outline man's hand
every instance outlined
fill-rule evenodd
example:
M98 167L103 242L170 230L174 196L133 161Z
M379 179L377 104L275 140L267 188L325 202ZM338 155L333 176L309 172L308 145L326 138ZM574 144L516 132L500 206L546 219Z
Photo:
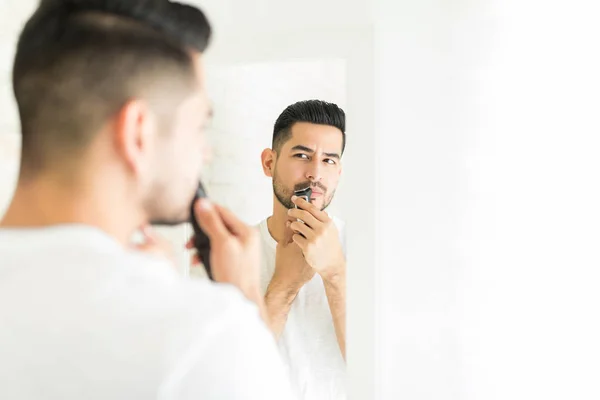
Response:
M311 280L316 271L307 263L301 250L296 243L293 242L292 237L294 234L290 227L290 222L287 221L283 239L277 244L275 270L272 278L267 288L265 296L265 302L271 330L277 339L283 330L286 322L289 311L296 296L305 283Z
M346 339L345 335L346 325L346 263L339 237L338 231L334 223L327 214L302 198L294 196L292 200L300 209L289 209L288 214L292 217L299 219L304 222L294 221L290 226L296 233L293 237L294 242L301 248L308 263L321 275L333 320L336 335L342 356L346 357L345 347Z
M295 243L300 247L308 264L328 282L333 282L345 276L345 259L339 237L339 233L332 219L325 212L320 210L315 206L302 198L294 196L291 200L300 208L287 211L289 216L302 221L303 222L295 221L291 223L291 228L295 233L292 238Z
M211 243L210 261L214 280L223 283L229 283L239 288L248 299L258 304L262 313L265 308L259 285L260 257L260 243L258 233L253 229L239 220L232 212L223 207L212 204L208 199L199 199L194 206L199 225L209 238ZM193 248L193 237L185 247Z
M140 233L143 235L144 241L143 243L134 245L135 250L166 258L174 267L176 264L176 259L173 247L169 241L155 232L149 224L140 228Z
M304 284L313 278L315 271L306 261L301 249L292 239L294 233L290 225L290 221L287 221L283 239L277 244L276 251L275 271L272 280L272 284L277 284L291 292L298 292Z

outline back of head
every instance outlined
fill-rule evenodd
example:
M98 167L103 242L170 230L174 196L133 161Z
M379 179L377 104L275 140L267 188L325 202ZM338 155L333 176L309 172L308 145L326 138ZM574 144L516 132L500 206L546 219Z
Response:
M307 100L297 102L287 107L280 115L276 121L274 126L272 144L272 149L278 152L283 144L291 137L293 125L299 122L303 122L320 125L325 125L332 126L339 129L342 134L342 152L344 151L346 138L345 129L345 114L343 110L335 104L319 100Z
M13 87L20 115L22 135L22 170L32 173L53 164L78 157L95 135L128 100L141 97L161 115L168 117L173 105L162 98L165 93L183 100L195 83L195 75L192 60L177 38L163 34L171 26L175 26L167 8L168 2L152 1L45 0L27 22L19 38L13 71ZM210 34L208 29L205 45ZM196 38L197 45L203 41Z
M167 24L165 18L163 24L152 23L158 28L166 34L176 39L186 47L196 52L204 52L209 45L212 32L210 24L207 18L203 12L197 8L189 5L177 2L167 2L168 13L170 17Z
M205 14L198 8L187 4L166 0L69 0L69 2L77 7L83 7L89 10L95 10L130 18L145 24L165 34L175 40L180 44L194 51L204 52L208 46L212 35L212 28ZM41 0L40 6L51 7L64 4L66 0Z

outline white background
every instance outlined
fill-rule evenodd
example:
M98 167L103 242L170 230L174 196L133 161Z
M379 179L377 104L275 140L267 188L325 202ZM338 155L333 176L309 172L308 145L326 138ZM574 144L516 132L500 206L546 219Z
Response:
M600 261L599 119L600 68L598 10L594 3L525 1L380 2L376 14L377 115L382 176L378 202L385 217L378 220L377 228L384 238L379 268L381 288L377 296L382 324L376 332L382 398L390 399L599 399L600 346L598 320Z
M201 2L215 23L217 35L208 58L211 65L227 66L309 59L340 59L345 61L347 106L352 134L345 173L345 195L352 199L338 205L349 221L350 274L349 291L349 352L350 386L354 399L600 399L599 293L600 239L599 141L600 71L598 10L593 1L412 1L272 0L254 1L214 0ZM2 35L0 73L9 65L12 50L10 30L28 6L26 1L2 2L1 19ZM4 88L0 98L4 129L10 129L14 109ZM1 183L8 182L9 173L4 169Z

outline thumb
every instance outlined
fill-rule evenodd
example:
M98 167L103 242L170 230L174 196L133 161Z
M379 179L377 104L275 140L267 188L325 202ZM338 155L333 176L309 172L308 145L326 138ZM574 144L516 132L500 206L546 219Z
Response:
M198 224L204 233L212 240L214 240L219 237L227 236L228 232L218 212L213 204L208 199L199 199L194 206L194 210L196 215Z
M138 250L145 251L154 247L156 243L156 239L154 233L149 225L143 225L138 231L140 238L140 242L136 242L132 244L132 247Z

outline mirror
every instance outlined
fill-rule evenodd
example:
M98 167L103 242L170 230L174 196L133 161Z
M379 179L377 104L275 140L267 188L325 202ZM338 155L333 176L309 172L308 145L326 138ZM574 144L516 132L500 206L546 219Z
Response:
M374 164L373 141L370 135L373 127L371 59L364 56L372 51L371 27L358 24L341 35L330 30L341 5L347 10L343 24L352 22L347 15L354 15L354 22L362 22L365 7L343 4L339 1L334 5L321 4L319 16L304 10L304 16L312 15L320 25L313 30L307 29L310 23L298 25L293 32L287 30L289 9L280 8L274 1L264 14L253 6L228 7L229 2L209 2L206 10L215 17L215 27L226 35L216 35L214 45L206 58L209 89L215 107L215 118L209 134L214 149L213 160L204 179L210 197L233 210L246 223L256 226L273 214L273 206L277 201L273 195L273 184L261 165L261 152L271 146L274 124L285 108L299 101L317 99L333 103L343 109L347 118L348 143L342 158L343 170L332 201L325 211L339 219L340 244L347 253L347 269L356 280L353 290L359 294L347 308L344 300L343 309L354 315L347 325L354 337L373 347L373 270L365 267L371 265L374 252ZM285 320L278 343L297 390L305 392L311 398L317 398L320 389L305 383L315 376L323 376L319 385L328 387L332 398L340 398L345 391L345 362L324 284L320 283L320 297L300 296L292 301L289 317L297 326L286 331ZM2 195L8 200L13 189L18 163L18 135L2 137L0 131L1 149L10 155L2 154ZM190 268L190 253L182 250L176 254L179 273L192 279L206 279L203 268ZM156 228L180 249L192 233L189 225ZM371 374L373 361L363 357L372 353L371 349L360 350L355 353L356 366ZM246 12L252 12L257 19L250 25L237 23L245 18ZM306 318L302 318L301 307L313 299L315 308L306 308ZM7 132L18 132L16 118L9 122ZM263 274L265 294L273 275ZM246 37L239 34L243 29L251 33ZM14 144L4 147L4 140ZM318 347L325 340L328 346ZM11 58L6 54L6 66Z
M215 115L208 135L213 149L212 161L203 179L210 198L232 210L245 222L255 227L261 238L263 265L261 272L261 287L280 351L295 390L308 398L343 398L345 394L345 328L335 324L345 324L345 284L327 291L323 278L307 267L302 282L292 283L299 275L280 276L296 268L296 260L305 260L298 245L291 243L284 259L276 262L281 252L285 220L280 218L287 211L293 188L310 183L314 190L311 201L319 209L324 209L335 226L339 236L332 243L338 243L345 261L346 239L344 211L337 204L350 200L344 197L343 150L344 136L336 126L290 121L289 134L276 152L272 150L275 123L286 108L304 100L312 101L293 108L297 118L309 118L308 112L313 110L315 121L323 122L331 118L334 111L346 109L346 62L335 59L209 65L207 75ZM179 270L193 279L207 279L204 268L190 266L190 257L181 253ZM191 235L190 225L158 229L180 245ZM313 99L331 103L326 107L318 108L322 103ZM317 262L326 262L322 258L329 255L317 255ZM341 119L345 123L345 116L340 112ZM327 252L336 252L332 246Z
M295 267L294 260L303 259L290 256L278 265L276 252L284 252L281 244L284 220L277 219L290 205L283 206L278 197L289 201L291 188L313 178L314 188L324 194L313 194L312 202L320 208L325 207L331 195L333 200L326 210L336 223L339 233L340 245L345 246L344 214L336 205L344 200L343 196L334 196L338 183L337 171L342 172L343 159L330 158L322 153L338 153L342 156L342 133L334 128L307 123L302 131L295 123L291 128L291 136L280 148L279 153L270 151L275 122L287 107L302 100L318 99L336 104L343 109L346 105L346 74L343 60L311 60L230 65L213 65L207 72L215 110L215 118L210 137L214 147L214 159L206 179L212 197L233 210L246 222L258 228L263 249L263 268L261 272L261 283L273 329L294 389L308 398L341 398L345 392L345 365L334 322L328 298L343 300L344 305L336 304L338 314L342 307L344 315L335 316L345 321L345 295L326 292L322 279L316 274L303 284L280 287L290 283L284 278L278 279L280 268L287 272ZM274 178L265 175L265 165L261 165L261 154L264 150L263 164L273 163ZM280 298L286 290L299 290L285 299ZM301 249L293 242L288 248ZM292 150L293 147L307 147L303 150ZM343 173L338 184L344 185ZM327 119L328 115L321 115L316 118ZM345 326L339 334L345 336ZM274 156L276 161L264 158Z

